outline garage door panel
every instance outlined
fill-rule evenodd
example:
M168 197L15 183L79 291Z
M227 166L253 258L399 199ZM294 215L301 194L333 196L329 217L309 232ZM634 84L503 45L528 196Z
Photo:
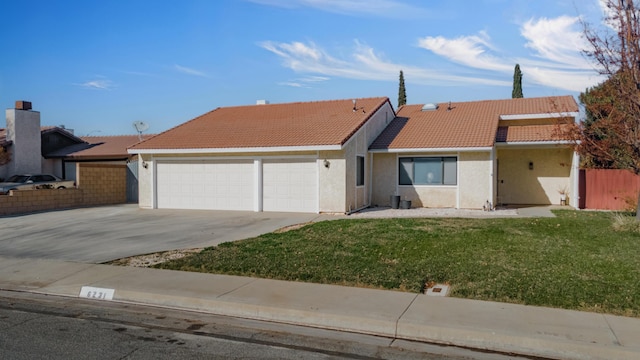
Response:
M298 159L292 160L280 159L278 160L265 160L263 163L263 210L268 211L303 212L317 212L318 204L317 196L318 192L317 171L316 159Z
M254 191L253 174L253 161L240 161L176 162L159 162L157 166L157 208L194 209L231 210L253 210L253 195Z

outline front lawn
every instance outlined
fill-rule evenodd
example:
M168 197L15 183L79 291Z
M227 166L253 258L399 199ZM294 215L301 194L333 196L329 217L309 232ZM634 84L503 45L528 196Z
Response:
M614 230L612 213L559 211L556 218L463 219L459 218L334 220L311 224L298 229L220 245L181 259L159 264L158 268L248 276L267 278L420 292L426 282L448 283L451 287L450 296L466 298L592 311L640 317L640 233L636 230Z

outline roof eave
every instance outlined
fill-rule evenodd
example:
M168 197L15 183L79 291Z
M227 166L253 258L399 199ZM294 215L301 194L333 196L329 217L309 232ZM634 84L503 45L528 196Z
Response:
M500 142L496 142L497 147L520 146L538 146L561 145L572 145L575 143L570 140L557 140L555 141L524 141Z
M223 153L246 153L269 152L288 152L311 151L339 151L343 149L343 145L314 145L310 146L290 146L268 147L252 147L230 148L200 148L178 149L138 149L132 148L128 149L128 154L176 154Z
M527 120L531 119L554 118L565 118L569 117L578 118L580 112L549 112L551 113L527 114L513 114L509 115L509 114L500 115L499 118L501 120Z
M374 149L370 149L369 152L374 153L422 153L429 152L427 153L448 152L478 152L491 151L494 147L450 147L448 148L400 148L396 149L394 148Z

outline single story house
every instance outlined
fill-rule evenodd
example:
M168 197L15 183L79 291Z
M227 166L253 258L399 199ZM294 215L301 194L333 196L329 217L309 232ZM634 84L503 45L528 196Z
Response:
M130 147L129 153L139 155L139 206L145 208L155 208L346 213L370 206L390 206L390 195L398 195L419 207L481 208L487 204L558 204L562 198L559 192L565 191L572 206L577 207L578 175L579 158L562 134L562 128L577 120L578 106L572 96L547 97L401 106L396 113L387 97L276 104L261 102L255 105L219 108Z

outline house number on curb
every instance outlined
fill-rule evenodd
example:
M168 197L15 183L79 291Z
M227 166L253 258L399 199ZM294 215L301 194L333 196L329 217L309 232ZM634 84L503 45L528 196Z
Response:
M115 289L100 288L88 286L82 286L79 296L81 298L95 299L102 300L113 300L114 292L115 294Z

